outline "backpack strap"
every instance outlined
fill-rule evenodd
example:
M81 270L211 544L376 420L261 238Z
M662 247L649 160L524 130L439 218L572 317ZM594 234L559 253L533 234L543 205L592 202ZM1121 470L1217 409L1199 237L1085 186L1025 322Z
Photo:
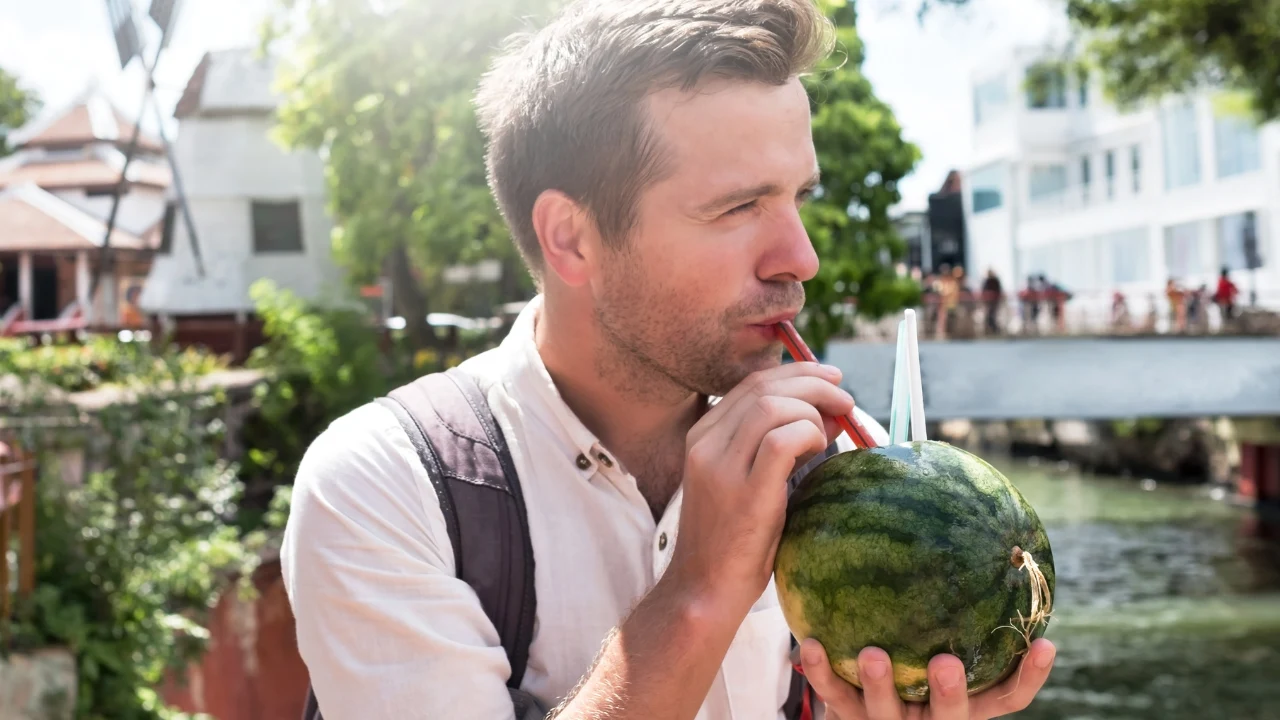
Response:
M507 684L516 707L516 718L541 717L546 713L532 696L518 689L526 669L536 613L533 554L523 496L510 451L484 396L472 378L456 368L427 375L376 400L394 414L411 441L436 492L454 554L456 575L473 588L487 616L494 624L512 669ZM303 720L323 720L313 693L309 695Z

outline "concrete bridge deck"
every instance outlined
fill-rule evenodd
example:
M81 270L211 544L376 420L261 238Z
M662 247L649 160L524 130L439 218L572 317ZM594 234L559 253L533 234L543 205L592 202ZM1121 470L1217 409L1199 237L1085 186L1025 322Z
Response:
M926 416L931 419L1011 420L1029 418L1091 420L1142 417L1247 417L1280 416L1280 337L1155 337L1077 337L935 342L920 342L920 354ZM881 421L889 420L895 344L840 341L829 343L824 360L843 369L845 386L863 409Z

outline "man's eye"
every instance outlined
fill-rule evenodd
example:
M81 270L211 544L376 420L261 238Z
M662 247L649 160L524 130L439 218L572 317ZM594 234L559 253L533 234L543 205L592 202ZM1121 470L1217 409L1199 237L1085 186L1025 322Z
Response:
M798 205L803 204L812 198L815 194L815 188L808 188L797 194L796 201Z
M731 209L724 214L731 215L741 214L750 210L756 207L757 201L753 200L752 201L742 204Z

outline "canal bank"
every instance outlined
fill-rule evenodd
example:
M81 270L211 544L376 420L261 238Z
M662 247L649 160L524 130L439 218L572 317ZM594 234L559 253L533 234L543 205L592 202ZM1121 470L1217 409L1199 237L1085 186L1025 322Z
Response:
M930 424L929 435L976 452L1066 463L1086 472L1176 483L1205 483L1216 486L1240 503L1280 507L1280 418L1177 418L1173 419L1084 420L1031 420L989 421L949 420Z
M1048 637L1059 646L1059 659L1049 682L1031 708L1012 717L1029 720L1280 720L1280 528L1262 519L1255 510L1216 499L1212 487L1135 482L1130 478L1082 473L1074 468L986 454L1020 489L1042 517L1051 540L1058 580Z

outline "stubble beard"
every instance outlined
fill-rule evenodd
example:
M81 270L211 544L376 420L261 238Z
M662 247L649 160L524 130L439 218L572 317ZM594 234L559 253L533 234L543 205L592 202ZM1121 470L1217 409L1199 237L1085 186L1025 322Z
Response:
M650 402L681 402L691 393L709 396L724 396L751 373L777 365L781 360L782 343L773 343L745 356L733 350L733 338L746 322L804 305L804 287L799 283L766 284L764 292L717 315L706 314L682 300L677 288L651 283L625 270L611 273L595 306L595 320L603 341L596 370L626 394ZM626 268L627 262L614 264Z

